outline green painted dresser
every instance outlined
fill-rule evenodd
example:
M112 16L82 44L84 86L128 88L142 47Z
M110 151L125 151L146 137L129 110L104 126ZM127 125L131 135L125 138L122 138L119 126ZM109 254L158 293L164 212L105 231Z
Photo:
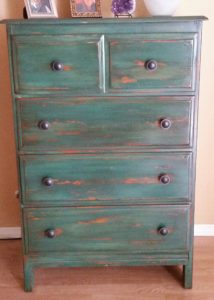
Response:
M20 189L20 204L22 212L25 290L31 292L33 285L33 270L38 267L63 267L169 265L183 266L184 288L192 288L192 278L195 170L201 34L203 17L170 17L166 18L125 19L44 20L7 21L10 63Z

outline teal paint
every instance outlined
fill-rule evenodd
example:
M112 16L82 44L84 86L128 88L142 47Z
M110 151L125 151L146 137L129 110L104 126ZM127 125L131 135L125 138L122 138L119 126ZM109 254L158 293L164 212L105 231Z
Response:
M184 265L184 288L192 288L192 272L196 147L201 35L201 24L206 18L200 17L173 17L134 19L13 20L5 21L7 25L13 103L23 229L25 291L33 291L34 268L64 266L70 267L103 266ZM53 71L50 64L56 60L64 65L64 71ZM150 71L145 68L146 62L153 59L158 69ZM161 122L164 118L172 122L169 129L161 128ZM41 180L45 177L52 178L53 186L45 186ZM42 121L48 121L49 129L44 131L37 125ZM170 177L170 183L166 185L160 182L162 174ZM165 236L161 235L160 227L169 233ZM48 229L54 238L47 237Z

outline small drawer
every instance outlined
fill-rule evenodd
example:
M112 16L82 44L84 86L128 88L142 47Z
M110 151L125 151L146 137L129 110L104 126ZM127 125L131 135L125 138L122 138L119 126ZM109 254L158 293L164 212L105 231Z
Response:
M100 93L100 72L99 68L100 62L100 50L101 44L100 35L82 35L63 35L59 36L55 35L14 36L12 42L13 58L15 89L16 93L38 94L67 92L76 94L87 94L91 92Z
M150 94L171 93L175 94L186 91L192 92L195 91L195 80L196 76L195 61L197 48L196 39L196 35L190 34L182 34L175 33L171 34L149 34L103 35L99 34L65 35L58 36L50 35L32 35L34 36L20 35L14 36L12 41L13 71L15 93L22 94L57 94L62 93L76 95L94 95L106 93L114 94L141 93Z
M41 156L31 155L21 156L22 186L23 199L26 204L35 204L62 205L62 203L81 205L97 205L101 204L114 205L120 203L149 203L186 202L190 199L189 188L191 185L190 167L191 161L191 154L160 154L139 154L127 155L123 154L101 155L45 155Z
M78 253L83 252L94 252L98 251L104 253L109 251L123 253L169 252L187 252L189 247L188 243L190 214L187 206L156 206L132 207L127 206L123 207L102 207L96 208L87 207L45 208L40 209L30 208L24 209L24 218L27 230L25 232L28 243L27 250L29 253L38 252L54 252L61 251Z
M93 149L101 149L124 150L133 151L137 148L152 147L166 147L170 146L187 147L191 145L192 127L192 119L193 103L190 98L169 97L161 98L150 97L108 98L92 98L58 99L35 100L31 99L17 100L18 106L19 134L20 138L19 143L19 148L25 151L36 150L34 151L59 150L90 151Z
M109 74L110 78L109 83L109 91L120 93L125 92L130 92L157 93L168 93L184 91L191 91L195 90L195 81L196 71L194 68L196 53L196 35L188 34L150 34L140 35L112 35L107 37L109 53Z

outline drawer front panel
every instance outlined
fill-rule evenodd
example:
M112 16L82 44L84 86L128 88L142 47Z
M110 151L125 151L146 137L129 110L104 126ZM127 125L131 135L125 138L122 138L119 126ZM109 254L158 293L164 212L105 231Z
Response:
M68 155L61 156L57 155L34 156L30 155L21 157L22 179L24 190L24 202L29 203L34 201L43 203L46 201L54 203L58 205L64 201L85 205L94 205L103 201L106 203L112 203L126 202L131 203L149 201L149 203L156 202L176 201L180 199L187 201L190 197L189 192L190 180L189 171L191 160L190 154L139 154L127 155L120 154L116 155L76 155L72 156Z
M160 93L161 91L168 92L183 90L184 91L189 91L194 90L195 86L194 80L195 76L194 63L196 47L195 46L195 36L191 35L162 34L156 35L148 34L150 35L128 35L120 36L114 35L108 37L110 76L110 84L109 89L119 92L124 90L131 92L138 90L145 92L151 90L151 91Z
M184 101L178 98L166 98L162 99L148 98L88 98L82 99L70 99L64 100L60 99L46 100L29 100L17 101L19 113L20 149L42 151L42 150L73 149L113 148L126 148L154 146L189 146L191 137L192 109L192 102L189 100ZM164 128L164 121L169 120L169 127ZM40 126L42 122L47 124L48 128Z
M34 252L41 251L45 252L64 251L74 251L82 252L86 251L117 252L142 252L181 251L188 251L189 221L189 211L188 207L182 206L146 206L142 207L108 207L98 208L70 207L62 208L24 209L24 216L27 227L28 252Z
M87 94L91 91L99 93L101 87L99 66L101 62L100 45L101 45L100 36L96 35L66 36L42 36L15 36L13 39L13 52L14 68L15 92L20 93L31 93L35 94L40 93L47 93L51 92L55 93L68 91L70 93L83 93Z

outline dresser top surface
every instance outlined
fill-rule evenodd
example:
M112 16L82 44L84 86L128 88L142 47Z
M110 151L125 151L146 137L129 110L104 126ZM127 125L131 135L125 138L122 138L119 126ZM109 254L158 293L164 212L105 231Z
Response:
M203 16L180 16L172 17L164 16L162 17L155 17L133 18L120 18L122 19L116 18L82 18L60 19L29 19L25 20L21 19L8 19L0 21L0 24L9 24L14 25L16 24L21 25L25 25L29 24L30 25L34 24L45 25L54 25L59 24L64 25L69 24L67 25L78 24L103 24L126 23L149 23L178 22L201 21L207 20L207 18Z

